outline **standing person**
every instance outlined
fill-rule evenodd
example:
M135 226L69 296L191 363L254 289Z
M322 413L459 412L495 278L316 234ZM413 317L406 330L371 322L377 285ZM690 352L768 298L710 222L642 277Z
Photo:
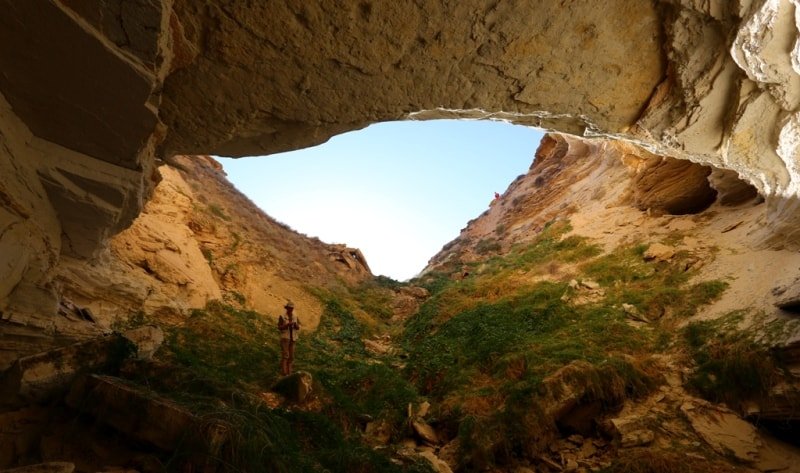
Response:
M278 323L278 328L281 333L280 339L281 349L281 374L285 376L292 374L292 366L294 358L295 343L298 337L298 333L300 329L300 321L293 315L294 305L292 301L287 301L284 307L287 314L279 316Z

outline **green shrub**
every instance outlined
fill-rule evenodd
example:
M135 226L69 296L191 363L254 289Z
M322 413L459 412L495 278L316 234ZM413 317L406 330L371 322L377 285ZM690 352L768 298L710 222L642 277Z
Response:
M220 206L216 204L209 204L208 207L209 212L214 215L224 220L229 221L230 221L230 218Z
M475 250L478 254L483 255L494 252L498 252L501 248L500 243L493 239L487 238L488 239L483 239L478 242L475 247Z
M781 368L779 361L774 353L754 341L749 333L723 329L724 321L693 322L687 326L684 333L687 344L697 366L689 381L689 385L695 389L704 397L715 402L724 402L736 408L743 402L757 399L768 394L769 390L777 381ZM735 317L739 314L730 314Z
M326 405L322 412L289 411L269 408L257 397L260 392L267 391L278 377L279 351L278 334L273 321L256 312L241 310L218 302L211 303L203 310L194 311L183 326L169 328L167 341L159 356L168 371L155 378L143 374L139 382L146 382L159 393L181 403L209 423L221 423L230 427L230 438L223 450L212 457L184 446L168 461L167 469L182 469L187 460L196 462L198 457L224 471L329 472L430 472L425 462L401 466L392 463L385 452L378 452L362 443L360 433L356 428L363 415L390 420L399 427L406 405L419 400L414 387L402 378L401 373L387 364L369 362L362 343L363 325L337 301L331 300L326 303L319 330L298 341L296 368L310 371L322 391L317 393Z

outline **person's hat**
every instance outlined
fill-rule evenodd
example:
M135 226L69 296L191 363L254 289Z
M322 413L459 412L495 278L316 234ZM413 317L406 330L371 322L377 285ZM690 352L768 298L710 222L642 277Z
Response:
M288 309L290 308L294 308L294 305L292 301L287 301L287 302L284 307L284 308Z

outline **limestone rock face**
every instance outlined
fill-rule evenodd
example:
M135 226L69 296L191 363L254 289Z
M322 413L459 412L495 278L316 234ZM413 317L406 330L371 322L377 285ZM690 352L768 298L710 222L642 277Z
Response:
M66 400L69 406L88 414L130 437L168 451L173 450L184 441L196 434L201 424L200 419L189 411L167 400L159 398L147 392L142 392L119 379L108 376L89 375L74 384ZM134 411L130 406L137 406Z
M84 370L98 370L104 368L113 368L130 355L135 355L141 358L145 358L157 349L163 340L163 332L155 327L143 327L124 334L115 334L20 358L3 374L0 390L4 395L3 403L48 401L53 395L63 392L77 375Z
M2 470L3 473L72 473L75 469L75 465L68 462L49 462L45 463L10 469Z
M634 197L636 205L641 209L676 215L696 213L709 207L716 200L716 191L711 187L707 178L711 172L711 168L687 161L683 161L670 158L653 157L643 161L637 168L637 174L634 180Z
M749 201L758 197L758 192L755 187L739 178L736 172L729 170L717 168L713 168L707 178L711 186L717 193L717 197L720 204L728 206L735 206Z
M111 239L108 248L92 263L69 257L62 262L57 280L66 296L79 305L91 308L101 324L109 325L139 311L165 318L175 319L186 315L190 309L203 308L210 300L219 300L277 318L288 298L298 306L297 313L306 329L313 330L323 310L316 298L307 292L305 285L324 286L338 280L355 283L372 275L360 251L343 245L329 245L297 233L270 218L228 183L217 162L207 156L172 158L172 166L163 166L158 170L162 178L144 210L129 228Z
M425 118L479 114L483 111L504 111L521 122L580 133L589 125L616 130L634 123L665 70L666 62L660 48L660 17L654 1L615 0L601 4L585 0L569 3L546 0L529 9L503 3L373 2L352 3L346 6L320 1L281 6L236 1L213 5L179 0L173 5L190 41L200 52L193 63L166 78L162 115L170 130L165 145L166 152L211 152L236 155L273 152L316 144L341 131L360 128L372 122L406 118L410 113L426 111ZM230 100L240 95L248 96L247 100ZM609 15L609 11L625 12L619 16Z
M60 258L101 258L107 238L130 225L157 184L156 160L169 160L175 153L264 154L325 142L330 136L390 119L493 118L586 136L609 136L637 144L659 155L733 170L767 199L762 241L774 247L800 247L800 57L794 0L544 0L525 7L504 2L361 2L344 5L320 1L276 5L244 1L132 0L131 1L2 0L0 17L0 311L18 327L54 332L57 288L52 284ZM147 264L157 274L178 284L189 277L167 248L153 252ZM669 172L687 173L695 184L704 176L695 166Z

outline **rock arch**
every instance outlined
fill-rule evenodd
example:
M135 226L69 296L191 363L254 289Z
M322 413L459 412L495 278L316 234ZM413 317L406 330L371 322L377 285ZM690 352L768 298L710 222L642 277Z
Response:
M155 163L177 153L262 154L313 145L334 135L379 121L449 117L494 118L587 136L608 136L630 141L658 154L710 164L737 172L767 196L772 228L784 243L794 240L792 219L797 213L800 86L795 0L608 0L545 0L535 3L490 0L445 3L428 0L339 2L309 1L278 2L153 0L91 2L83 0L0 0L0 176L0 311L52 314L54 297L48 274L62 255L89 259L106 237L131 223L155 182ZM52 324L44 315L39 324Z

